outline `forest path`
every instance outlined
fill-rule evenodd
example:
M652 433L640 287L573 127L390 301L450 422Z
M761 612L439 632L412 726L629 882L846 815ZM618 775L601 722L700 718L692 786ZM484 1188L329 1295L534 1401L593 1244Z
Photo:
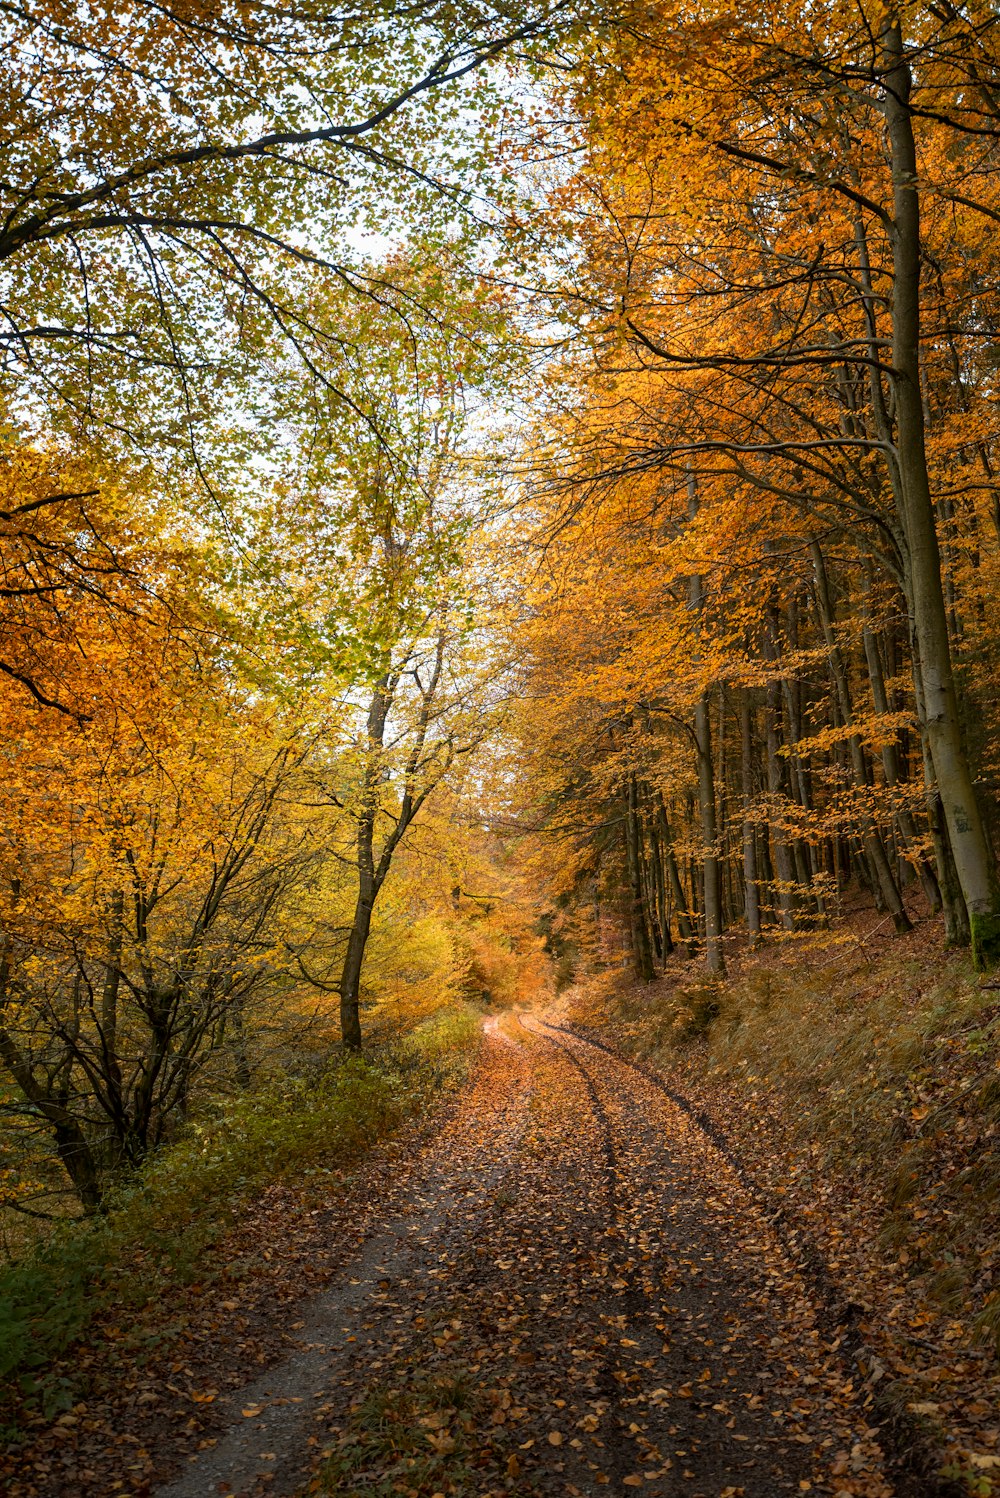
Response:
M487 1028L484 1090L475 1087L413 1178L399 1213L372 1234L340 1280L301 1309L300 1347L230 1399L230 1425L215 1445L197 1454L158 1498L327 1492L350 1494L595 1494L639 1490L655 1498L771 1498L803 1492L883 1498L894 1491L883 1474L877 1437L856 1405L843 1359L825 1339L807 1287L737 1177L695 1123L643 1074L538 1016ZM321 1452L331 1452L321 1476L308 1477Z

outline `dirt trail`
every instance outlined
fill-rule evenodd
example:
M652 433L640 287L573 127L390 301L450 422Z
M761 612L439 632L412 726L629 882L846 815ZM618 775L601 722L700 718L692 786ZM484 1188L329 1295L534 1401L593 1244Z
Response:
M385 1224L371 1234L335 1284L301 1307L295 1335L296 1351L235 1393L219 1397L213 1415L232 1422L223 1436L191 1460L174 1480L155 1489L159 1498L198 1498L204 1494L266 1492L271 1495L293 1493L303 1484L316 1455L316 1430L337 1407L339 1397L355 1391L358 1369L377 1379L395 1342L394 1319L398 1310L423 1303L447 1277L449 1266L480 1227L490 1203L511 1167L527 1117L527 1073L510 1041L493 1037L489 1043L509 1053L493 1060L493 1068L504 1076L506 1100L490 1114L475 1114L476 1128L470 1129L467 1112L460 1113L434 1145Z
M755 1204L703 1133L643 1075L538 1017L487 1033L487 1066L506 1075L504 1106L461 1112L412 1178L404 1202L367 1241L340 1281L300 1310L299 1348L214 1413L232 1422L217 1441L156 1490L162 1498L325 1492L386 1495L593 1494L641 1490L652 1498L770 1498L802 1492L883 1498L892 1493L874 1432L857 1406L844 1361L824 1336L807 1289Z

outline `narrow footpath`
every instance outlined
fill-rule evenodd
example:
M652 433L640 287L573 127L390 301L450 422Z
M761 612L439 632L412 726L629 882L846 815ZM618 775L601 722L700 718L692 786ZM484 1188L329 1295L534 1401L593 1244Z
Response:
M217 1432L152 1490L161 1498L313 1494L442 1495L590 1495L635 1491L657 1498L776 1498L789 1493L885 1498L894 1492L837 1340L828 1341L808 1289L739 1180L698 1126L637 1070L536 1016L488 1023L482 1070L490 1085L476 1086L412 1175L403 1200L390 1208L332 1285L299 1309L293 1346L283 1360L212 1406Z

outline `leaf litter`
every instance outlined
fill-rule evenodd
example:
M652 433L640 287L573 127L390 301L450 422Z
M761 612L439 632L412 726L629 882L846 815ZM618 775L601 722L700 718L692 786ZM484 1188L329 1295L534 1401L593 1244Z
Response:
M824 1337L807 1288L753 1201L697 1126L629 1067L529 1018L518 1036L531 1078L529 1117L505 1185L415 1311L399 1298L393 1355L373 1379L369 1354L360 1348L352 1375L356 1395L332 1410L324 1436L332 1451L310 1486L314 1493L447 1495L588 1494L627 1490L705 1498L752 1498L806 1492L875 1498L890 1494L877 1434L859 1404L838 1348ZM412 1411L432 1406L454 1446L427 1452ZM450 1380L460 1389L449 1405L441 1402ZM469 1424L478 1425L478 1446L469 1446Z
M8 1490L15 1498L70 1494L251 1495L300 1493L417 1498L542 1498L636 1491L658 1498L780 1498L780 1494L815 1493L834 1498L890 1498L878 1432L800 1273L761 1211L702 1130L643 1075L533 1016L490 1033L477 1077L433 1142L413 1154L405 1181L393 1190L390 1171L375 1172L362 1233L352 1233L349 1214L330 1211L309 1241L340 1246L339 1271L317 1295L297 1267L303 1246L275 1212L269 1220L269 1259L256 1262L271 1291L258 1304L282 1325L278 1340L234 1334L239 1312L217 1313L212 1325L229 1339L221 1359L196 1337L162 1400L188 1419L157 1423L129 1390L115 1431L112 1399L82 1448L70 1439L71 1462L42 1471L36 1457Z

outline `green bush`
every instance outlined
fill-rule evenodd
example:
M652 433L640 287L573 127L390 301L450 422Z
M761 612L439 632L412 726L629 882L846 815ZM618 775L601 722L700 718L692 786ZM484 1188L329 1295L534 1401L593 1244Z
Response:
M73 1398L62 1379L37 1379L37 1374L67 1349L103 1309L137 1309L163 1295L167 1286L203 1276L206 1252L233 1222L241 1205L277 1178L346 1165L376 1140L389 1134L424 1103L440 1081L433 1065L419 1058L408 1061L348 1059L313 1081L285 1080L218 1108L213 1116L191 1126L182 1139L157 1154L140 1174L114 1192L100 1218L62 1224L47 1242L0 1272L0 1378L54 1411ZM457 1030L441 1026L435 1045L457 1044Z
M413 1030L404 1042L404 1049L409 1055L438 1066L453 1067L457 1060L461 1065L478 1043L481 1036L481 1014L470 1002L437 1011Z

